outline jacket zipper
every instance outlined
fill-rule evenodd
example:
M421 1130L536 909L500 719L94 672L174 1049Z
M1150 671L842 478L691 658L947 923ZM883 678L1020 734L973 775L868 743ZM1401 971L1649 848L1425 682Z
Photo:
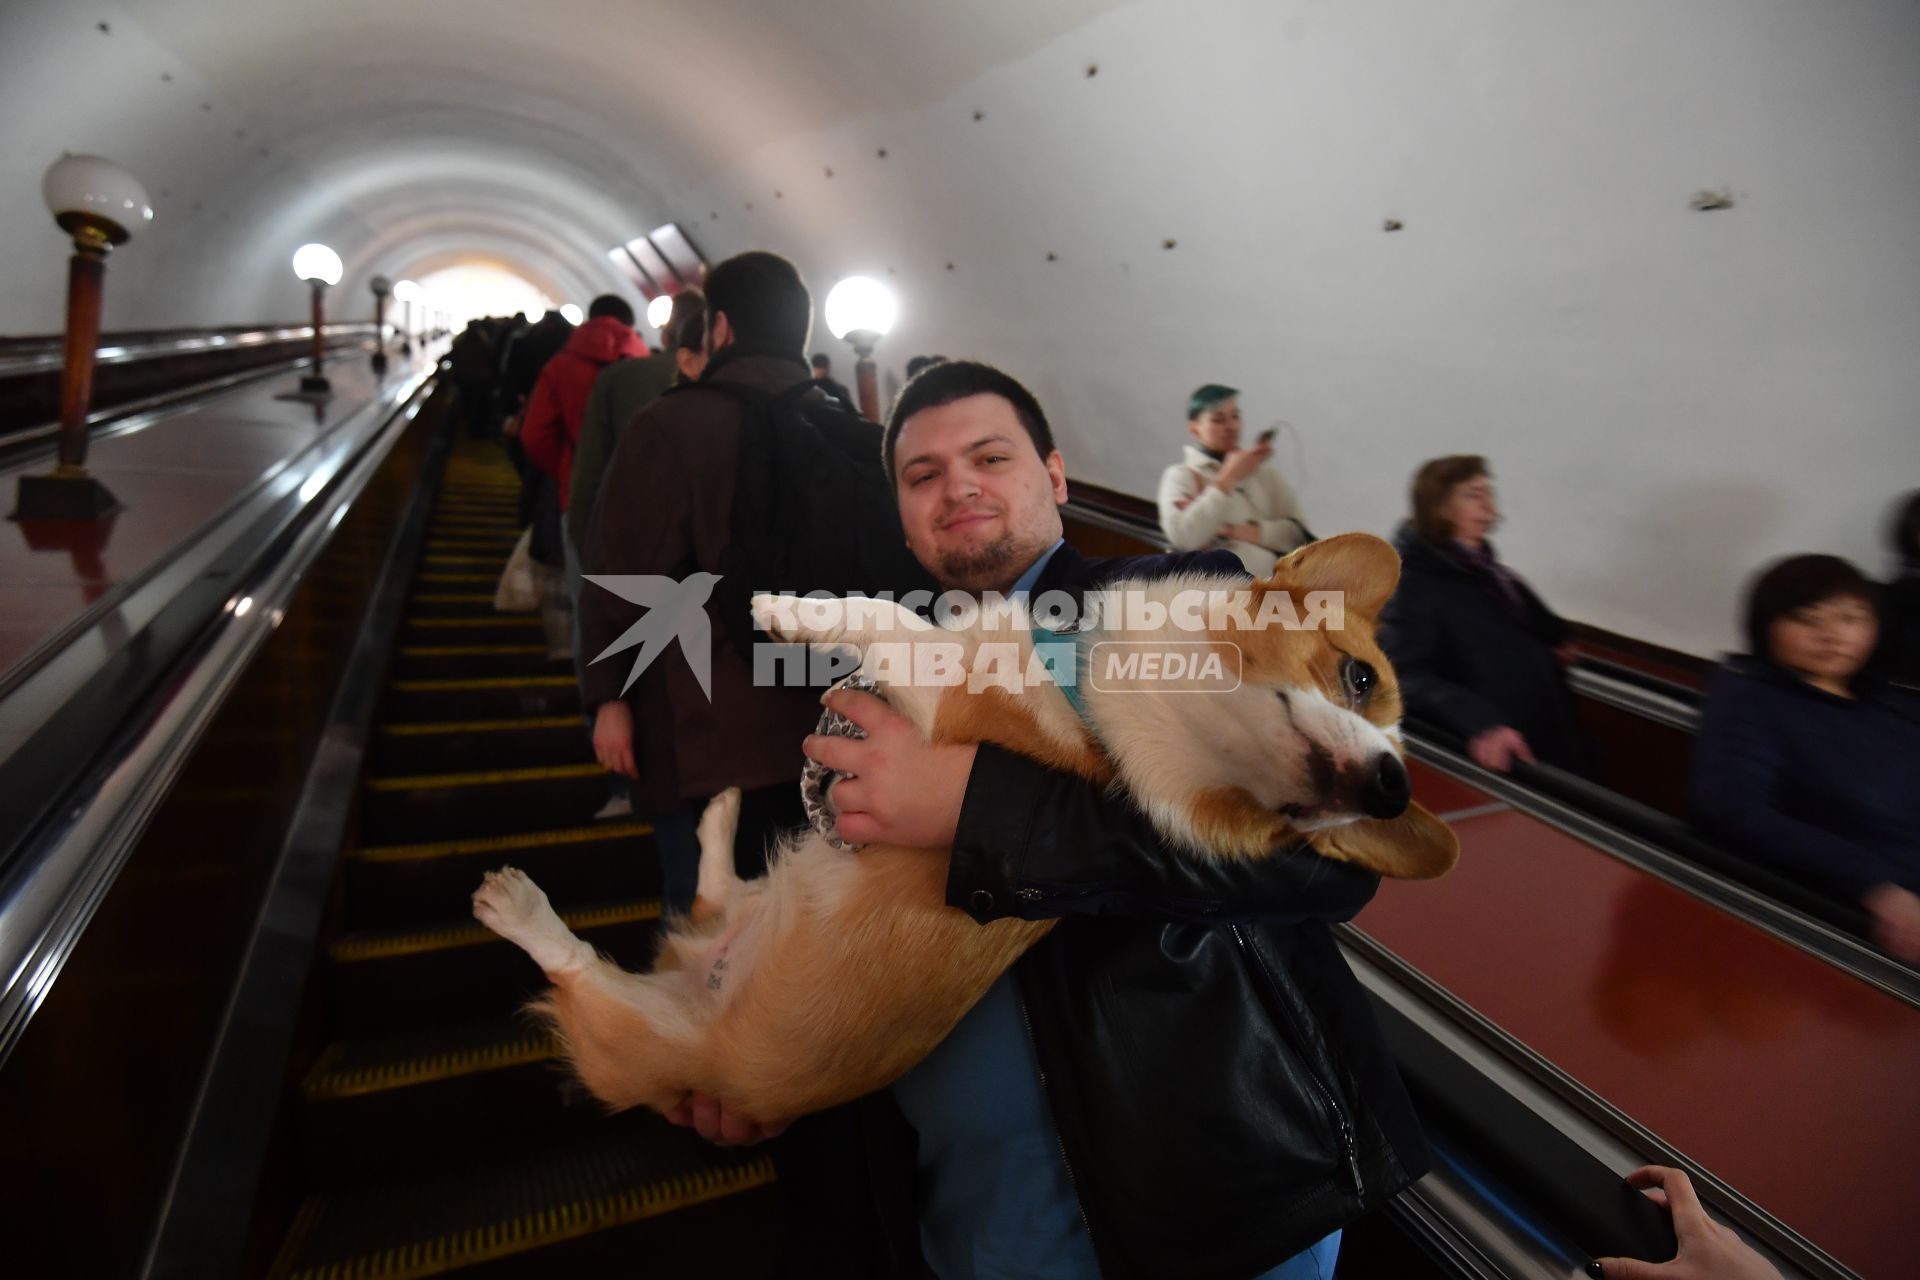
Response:
M1267 966L1254 950L1239 924L1229 926L1238 945L1267 988L1270 1001L1284 1017L1294 1034L1301 1063L1328 1113L1337 1127L1345 1158L1346 1171L1355 1197L1363 1195L1362 1174L1358 1158L1355 1126L1330 1086L1321 1076L1314 1062L1304 1031L1293 1012L1279 995Z
M1093 1234L1087 1218L1083 1200L1066 1148L1057 1117L1052 1114L1052 1102L1046 1073L1033 1029L1026 999L1019 978L1015 976L1015 994L1030 1048L1033 1054L1036 1072L1042 1087L1043 1098L1047 1101L1050 1119L1054 1126L1056 1142L1075 1202L1076 1209L1083 1227L1087 1230L1090 1242Z

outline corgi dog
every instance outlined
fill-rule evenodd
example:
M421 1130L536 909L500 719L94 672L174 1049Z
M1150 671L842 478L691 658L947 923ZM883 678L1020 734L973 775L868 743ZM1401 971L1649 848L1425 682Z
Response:
M671 921L652 973L623 972L570 932L532 881L512 867L488 874L472 901L477 919L530 954L554 986L532 1009L552 1025L579 1080L609 1108L676 1109L697 1089L749 1121L771 1125L851 1100L892 1083L928 1054L1010 965L1053 925L1008 918L984 925L944 903L948 859L931 850L875 845L844 853L812 829L787 837L760 879L736 879L731 856L741 797L732 790L713 800L701 819L698 893L689 916ZM1083 670L1107 642L1231 658L1239 677L1203 691L1167 689L1122 659L1076 683L1079 708L1056 683L903 680L898 664L868 663L864 671L929 741L993 744L1128 792L1180 857L1225 858L1327 856L1398 878L1431 878L1451 868L1459 851L1452 831L1412 801L1397 728L1401 710L1395 676L1374 638L1375 621L1399 578L1398 556L1382 539L1351 533L1308 545L1283 559L1266 581L1189 576L1113 583L1108 589L1149 605L1174 603L1181 591L1237 592L1245 606L1181 630L1169 609L1120 609L1097 630L1063 635ZM778 640L853 648L870 657L885 642L958 644L966 670L981 675L992 645L1015 645L1022 672L1036 647L1025 628L940 629L897 606L868 601L815 627L813 602L764 595L753 601L756 622ZM1341 628L1256 625L1272 592L1344 594Z

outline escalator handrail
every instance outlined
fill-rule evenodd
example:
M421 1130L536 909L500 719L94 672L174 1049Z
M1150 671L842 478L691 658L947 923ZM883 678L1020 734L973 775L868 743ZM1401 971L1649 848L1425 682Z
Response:
M1764 865L1758 864L1713 841L1692 825L1568 771L1537 762L1515 761L1509 776L1548 797L1566 802L1623 831L1653 842L1674 853L1737 880L1781 902L1857 935L1865 936L1869 921L1864 910L1823 894ZM1404 731L1435 747L1442 748L1466 762L1465 744L1458 737L1411 716L1403 722Z
M123 364L188 355L215 353L279 343L312 340L311 324L257 329L188 331L172 337L134 339L124 342L115 341L112 334L103 335L95 355L95 366ZM63 339L51 338L40 344L10 344L10 349L0 356L0 380L58 371L64 364ZM375 327L371 322L327 322L323 327L328 340L373 334Z
M1552 1235L1582 1242L1590 1251L1660 1260L1672 1255L1668 1224L1646 1214L1644 1201L1617 1178L1640 1164L1657 1163L1686 1170L1704 1202L1741 1232L1786 1275L1843 1279L1856 1274L1841 1262L1480 1014L1370 935L1362 920L1334 927L1348 965L1365 990L1425 1124L1462 1141L1481 1162L1488 1163L1547 1220ZM1446 1150L1438 1149L1434 1172L1405 1194L1418 1196L1425 1183L1454 1176Z
M0 767L0 790L9 809L0 856L0 1065L9 1056L197 740L278 620L277 613L403 425L422 407L438 370L426 366L399 379L146 573L108 616L96 616L88 631L129 630L135 634L95 645L75 643L16 687L0 705L23 726Z
M174 414L211 401L238 387L275 378L306 368L311 360L307 354L247 366L237 371L186 383L140 398L108 404L87 414L86 423L88 438L95 442L133 433ZM29 464L56 451L60 424L56 419L0 431L0 469ZM330 353L351 344L350 338L330 341Z
M1700 689L1674 681L1639 668L1614 661L1603 655L1582 651L1575 662L1575 670L1588 670L1607 679L1635 686L1644 691L1697 710L1704 704L1705 696Z
M1684 823L1552 766L1519 762L1510 774L1493 773L1470 760L1458 738L1412 719L1402 723L1413 756L1637 869L1653 874L1748 924L1773 935L1916 1008L1920 1008L1920 971L1867 942L1866 913L1823 895L1712 842Z

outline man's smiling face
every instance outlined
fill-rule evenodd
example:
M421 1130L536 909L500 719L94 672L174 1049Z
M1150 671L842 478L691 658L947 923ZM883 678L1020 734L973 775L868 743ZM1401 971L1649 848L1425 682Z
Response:
M896 490L909 548L944 587L976 592L1010 589L1021 573L1062 535L1059 507L1067 498L1063 461L1056 450L1043 460L1009 400L985 392L920 411L903 424L894 448Z

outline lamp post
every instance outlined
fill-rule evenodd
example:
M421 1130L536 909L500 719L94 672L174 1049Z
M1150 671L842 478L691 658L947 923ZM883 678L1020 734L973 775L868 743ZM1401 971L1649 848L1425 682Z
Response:
M413 304L423 296L420 288L412 279L398 281L393 288L393 297L403 304L403 317L402 338L399 348L400 355L411 356L413 352Z
M107 254L153 218L144 188L131 174L101 157L69 154L50 168L43 181L43 197L57 224L72 237L57 462L51 475L20 477L15 518L99 518L118 510L121 503L84 467L88 448L87 421L101 320L105 264Z
M389 365L385 348L385 310L393 282L383 275L375 275L369 283L375 300L376 348L372 363L375 373L385 373Z
M299 391L302 396L321 397L331 395L331 385L324 373L325 353L324 324L324 296L326 288L339 282L343 272L343 265L338 255L325 245L310 243L297 250L293 257L293 268L296 276L310 285L313 335L312 371L300 380Z
M673 309L673 298L670 294L662 293L652 298L646 307L645 316L647 323L654 329L664 334L665 327L671 317Z
M897 315L897 303L891 291L877 280L862 276L852 276L839 281L829 293L825 305L825 315L830 332L852 345L856 355L856 383L861 412L874 422L881 420L876 370L872 357L875 346L893 328Z

